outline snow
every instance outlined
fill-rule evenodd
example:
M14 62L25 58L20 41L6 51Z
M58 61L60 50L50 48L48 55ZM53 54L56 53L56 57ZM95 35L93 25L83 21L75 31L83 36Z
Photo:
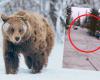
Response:
M75 18L79 15L77 14L82 15L87 13L85 12L89 13L90 12L90 8L82 8L76 7L72 7L72 17Z
M48 67L46 68L57 68L55 69L59 68L62 68L63 54L64 44L56 42L53 50L50 57Z
M46 69L48 70L44 70L46 71L40 74L22 74L12 75L8 75L0 74L0 79L3 80L9 80L7 79L12 80L68 80L66 79L71 80L99 80L100 78L100 73L98 72L89 71L85 72L87 71L75 70L61 69Z

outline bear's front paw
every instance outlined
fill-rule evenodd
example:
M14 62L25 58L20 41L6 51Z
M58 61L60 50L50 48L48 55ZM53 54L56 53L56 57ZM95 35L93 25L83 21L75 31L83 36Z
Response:
M32 73L34 74L42 72L40 71L42 70L32 68Z
M16 74L16 70L11 70L10 74Z
M6 74L16 74L16 70L12 69L8 70L7 69Z
M32 73L37 73L41 72L42 69L44 65L44 56L42 54L36 53L35 53L32 59Z

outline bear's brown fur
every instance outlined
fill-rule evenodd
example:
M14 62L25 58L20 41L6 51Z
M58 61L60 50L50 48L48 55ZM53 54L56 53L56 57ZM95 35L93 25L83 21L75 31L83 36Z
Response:
M44 19L45 18L36 13L32 13L27 11L20 11L15 14L8 17L9 16L2 15L1 17L4 22L4 23L2 27L3 37L4 44L3 42L4 49L3 47L4 51L4 57L6 72L8 74L15 74L17 72L19 60L18 57L18 53L22 53L24 56L26 64L30 70L31 68L33 73L37 73L40 72L44 65L47 65L48 59L48 57L52 48L54 44L54 33L47 21L48 20ZM23 33L24 34L19 33L22 31L20 30L19 30L23 25L22 26L23 22L26 27L27 25L27 29L25 33L22 29ZM4 26L4 25L10 27L6 30L8 31L5 31ZM17 41L16 37L17 37L19 41ZM19 39L20 37L20 41Z

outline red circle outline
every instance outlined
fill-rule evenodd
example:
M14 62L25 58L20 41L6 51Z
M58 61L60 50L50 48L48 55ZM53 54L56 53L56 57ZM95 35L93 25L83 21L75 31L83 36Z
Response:
M72 46L77 50L84 53L91 53L95 52L100 49L100 46L93 50L83 50L77 47L76 46L72 40L71 37L70 33L71 35L71 29L76 20L80 18L81 17L85 16L89 16L93 17L98 20L100 20L100 18L96 17L95 15L89 14L84 14L79 16L73 20L72 21L69 26L68 33L66 31L66 34L68 34L68 38Z

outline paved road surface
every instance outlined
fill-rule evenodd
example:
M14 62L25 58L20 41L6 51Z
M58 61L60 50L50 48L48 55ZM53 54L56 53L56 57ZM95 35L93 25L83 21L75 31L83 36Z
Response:
M87 70L93 70L100 71L100 50L95 52L95 53L88 54L82 53L74 49L70 43L67 37L66 36L64 50L63 63L63 67L66 68L78 69ZM89 36L86 29L78 28L78 30L73 30L72 28L71 33L71 35L72 39L77 47L84 50L92 50L99 46L100 46L100 40L97 39L93 37Z

